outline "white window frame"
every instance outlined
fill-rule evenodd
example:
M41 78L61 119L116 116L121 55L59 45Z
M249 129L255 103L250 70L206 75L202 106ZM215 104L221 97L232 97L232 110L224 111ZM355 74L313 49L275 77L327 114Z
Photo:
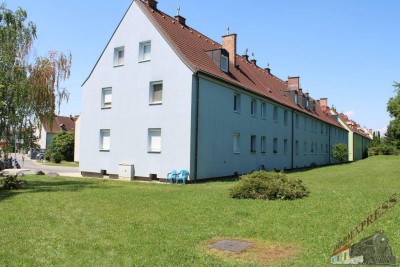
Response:
M261 107L261 117L262 119L266 119L266 116L267 106L265 102L262 102Z
M151 153L161 153L162 143L162 135L161 128L149 128L148 131L148 152Z
M102 151L110 151L111 139L110 129L101 129L100 131L99 146L99 150Z
M149 95L149 104L152 105L158 105L162 104L163 96L163 91L164 87L163 85L163 81L153 81L155 82L150 82ZM161 85L161 100L154 100L154 95L156 85L158 88L158 85Z
M237 93L234 93L234 98L233 98L234 103L234 107L233 108L235 112L240 113L241 111L241 94Z
M151 41L144 41L139 43L139 62L144 62L151 61ZM149 51L145 51L148 50L149 48Z
M260 140L261 150L260 150L262 154L265 154L266 152L266 137L264 136L262 136Z
M251 99L251 115L252 117L256 117L257 115L257 100L255 99Z
M256 137L257 139L256 135L251 135L250 146L250 152L252 153L256 153L256 145L257 147L256 141Z
M114 67L124 66L125 51L124 46L122 46L114 49ZM120 57L121 53L122 51L122 58Z
M229 58L226 56L222 54L221 53L221 57L220 66L221 70L227 73L229 72Z
M240 148L240 133L234 133L233 136L233 153L235 154L239 154L241 153Z
M104 87L106 88L102 88L101 97L101 108L104 109L111 109L112 107L112 87Z

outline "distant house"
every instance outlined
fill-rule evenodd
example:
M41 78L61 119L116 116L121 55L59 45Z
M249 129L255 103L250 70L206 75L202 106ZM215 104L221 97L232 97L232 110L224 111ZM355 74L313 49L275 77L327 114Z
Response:
M55 116L52 125L48 122L43 123L41 127L35 131L35 135L38 141L37 142L39 148L44 150L47 149L51 142L55 134L62 131L73 132L75 132L75 122L78 118L78 116Z
M319 102L301 89L299 76L283 80L272 74L270 67L262 68L246 54L237 54L237 34L223 35L221 44L190 27L181 15L172 17L159 10L155 0L135 0L129 8L82 87L83 97L80 138L80 169L85 176L101 177L106 174L117 177L126 165L132 166L131 173L134 179L164 179L171 170L189 169L191 180L196 180L225 177L260 169L275 170L292 169L337 163L332 154L332 147L340 142L348 145L348 131L338 122L338 117L324 111Z

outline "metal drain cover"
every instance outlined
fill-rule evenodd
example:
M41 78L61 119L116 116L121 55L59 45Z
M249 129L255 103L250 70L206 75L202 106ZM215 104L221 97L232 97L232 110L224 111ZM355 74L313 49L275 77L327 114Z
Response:
M234 240L221 240L209 245L209 248L224 251L239 253L254 245L251 243L242 241Z

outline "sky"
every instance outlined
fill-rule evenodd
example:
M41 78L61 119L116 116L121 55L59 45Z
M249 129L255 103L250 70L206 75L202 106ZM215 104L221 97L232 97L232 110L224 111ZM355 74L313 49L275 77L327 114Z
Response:
M400 82L400 0L279 0L256 0L252 1L232 0L204 0L200 1L186 0L158 0L159 9L172 16L176 15L176 8L180 5L180 15L186 18L188 25L220 43L227 27L238 36L238 54L242 54L249 48L249 55L253 53L258 65L265 68L270 63L271 73L284 80L289 76L300 76L301 87L315 99L328 98L328 105L333 106L340 112L344 113L364 127L384 132L391 119L386 110L387 100L395 95L393 86L394 81ZM132 1L128 0L101 0L93 1L71 0L6 0L7 8L14 10L19 7L27 11L29 20L37 24L38 36L32 56L44 56L51 50L72 54L71 78L63 84L70 93L69 102L62 105L59 115L79 115L81 108L81 85L88 76Z

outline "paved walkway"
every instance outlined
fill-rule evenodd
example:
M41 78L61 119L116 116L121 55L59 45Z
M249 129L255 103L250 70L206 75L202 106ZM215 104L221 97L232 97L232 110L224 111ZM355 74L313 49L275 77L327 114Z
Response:
M7 169L3 171L4 174L13 173L17 173L22 172L25 174L35 174L35 172L40 170L46 174L51 173L57 173L61 176L74 177L82 177L78 167L73 167L51 166L43 165L41 164L36 162L36 160L30 160L25 154L24 159L24 161L22 161L22 154L17 154L17 160L19 163L21 167L21 169ZM11 155L14 157L14 154Z

